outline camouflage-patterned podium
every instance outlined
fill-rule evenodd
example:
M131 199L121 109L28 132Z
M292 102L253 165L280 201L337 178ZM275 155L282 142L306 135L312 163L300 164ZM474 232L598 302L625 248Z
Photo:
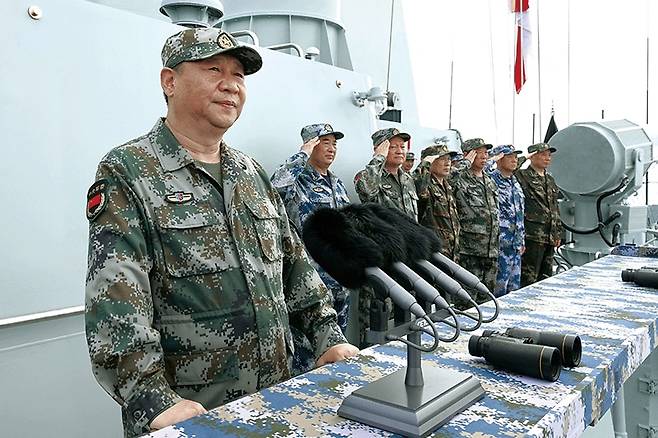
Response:
M577 437L587 425L596 423L613 404L623 384L656 347L658 306L658 291L621 282L620 269L658 266L658 259L636 257L608 256L505 296L501 300L501 315L495 322L482 328L499 329L515 326L579 334L583 343L583 357L579 368L563 369L558 381L552 383L496 370L481 359L470 356L467 348L468 334L464 334L454 344L442 344L434 354L423 354L423 360L442 367L475 375L486 390L485 397L438 429L432 436L443 437ZM244 437L277 436L391 436L385 432L339 417L336 412L344 397L359 388L406 365L406 349L399 343L368 348L354 359L321 368L216 409L206 414L154 433L154 437L202 437L229 436Z

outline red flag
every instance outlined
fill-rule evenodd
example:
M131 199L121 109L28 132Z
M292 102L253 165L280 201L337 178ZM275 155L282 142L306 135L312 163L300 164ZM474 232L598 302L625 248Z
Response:
M520 93L522 87L526 80L525 60L530 44L531 31L529 25L529 0L512 0L512 10L515 14L516 38L515 48L514 79L516 94Z

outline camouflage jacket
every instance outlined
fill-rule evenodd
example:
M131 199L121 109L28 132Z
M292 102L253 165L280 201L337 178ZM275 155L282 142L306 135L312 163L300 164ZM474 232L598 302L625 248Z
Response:
M450 181L456 202L461 223L460 236L460 254L490 258L498 258L499 240L498 197L497 186L489 176L485 173L482 178L475 176L471 170L467 169L453 176Z
M441 183L431 176L429 163L423 161L414 172L415 183L418 196L418 207L419 223L434 230L441 241L442 247L441 252L448 257L455 260L459 253L459 241L460 225L456 202L453 195L451 186L445 178Z
M291 156L285 163L276 170L271 179L272 185L276 188L284 202L288 217L300 234L302 225L311 213L320 208L338 208L351 204L346 189L341 180L329 171L328 173L331 183L307 162L309 157L305 152L301 151ZM314 262L314 266L325 284L334 291L342 291L343 287L318 265Z
M362 202L374 202L379 203L388 207L397 208L415 220L417 220L417 204L418 198L413 179L409 173L405 172L400 168L397 177L387 171L384 167L386 158L380 155L375 155L365 168L356 174L354 181L357 194Z
M208 409L289 378L293 348L289 325L305 332L318 357L334 344L346 342L338 327L328 291L312 267L298 235L290 228L283 204L260 165L243 153L221 144L222 188L192 158L160 120L149 134L111 150L100 163L93 189L101 195L91 201L106 207L90 218L89 252L86 294L86 333L94 375L105 390L122 406L124 431L128 436L147 432L150 421L182 398L197 400Z
M525 193L525 227L526 239L535 242L552 245L561 238L563 230L558 207L559 190L552 176L546 172L544 176L539 175L532 167L516 170L515 175Z
M489 174L498 187L499 199L499 211L500 247L511 247L518 250L525 245L524 208L525 197L522 188L514 175L507 177L503 176L499 170L494 169Z

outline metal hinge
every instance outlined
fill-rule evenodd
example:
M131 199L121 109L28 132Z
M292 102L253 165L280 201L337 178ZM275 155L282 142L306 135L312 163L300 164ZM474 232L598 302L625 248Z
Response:
M657 438L658 436L658 427L651 425L646 425L638 424L638 438ZM643 431L645 434L644 436L642 433Z
M640 383L638 391L644 393L651 395L655 395L658 391L658 381L653 379L641 378L638 379ZM646 387L642 387L642 383L646 384Z

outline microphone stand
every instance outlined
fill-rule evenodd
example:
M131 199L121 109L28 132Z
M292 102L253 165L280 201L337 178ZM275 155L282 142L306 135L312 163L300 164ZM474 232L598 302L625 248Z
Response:
M366 341L375 344L383 344L395 339L407 344L407 366L365 386L353 392L343 402L337 411L339 416L353 420L388 431L410 437L422 437L431 433L454 416L484 397L485 392L478 380L472 375L434 366L427 363L423 364L421 353L435 350L440 338L432 320L442 320L455 316L450 311L443 309L432 312L432 305L417 297L418 304L425 310L427 315L423 318L413 319L411 312L395 307L394 316L396 326L388 330L388 313L384 302L375 298L382 305L371 306L371 310L379 309L380 313L375 319L371 313L371 327L366 333ZM423 331L434 336L434 344L429 348L421 344ZM373 283L374 289L379 286Z

